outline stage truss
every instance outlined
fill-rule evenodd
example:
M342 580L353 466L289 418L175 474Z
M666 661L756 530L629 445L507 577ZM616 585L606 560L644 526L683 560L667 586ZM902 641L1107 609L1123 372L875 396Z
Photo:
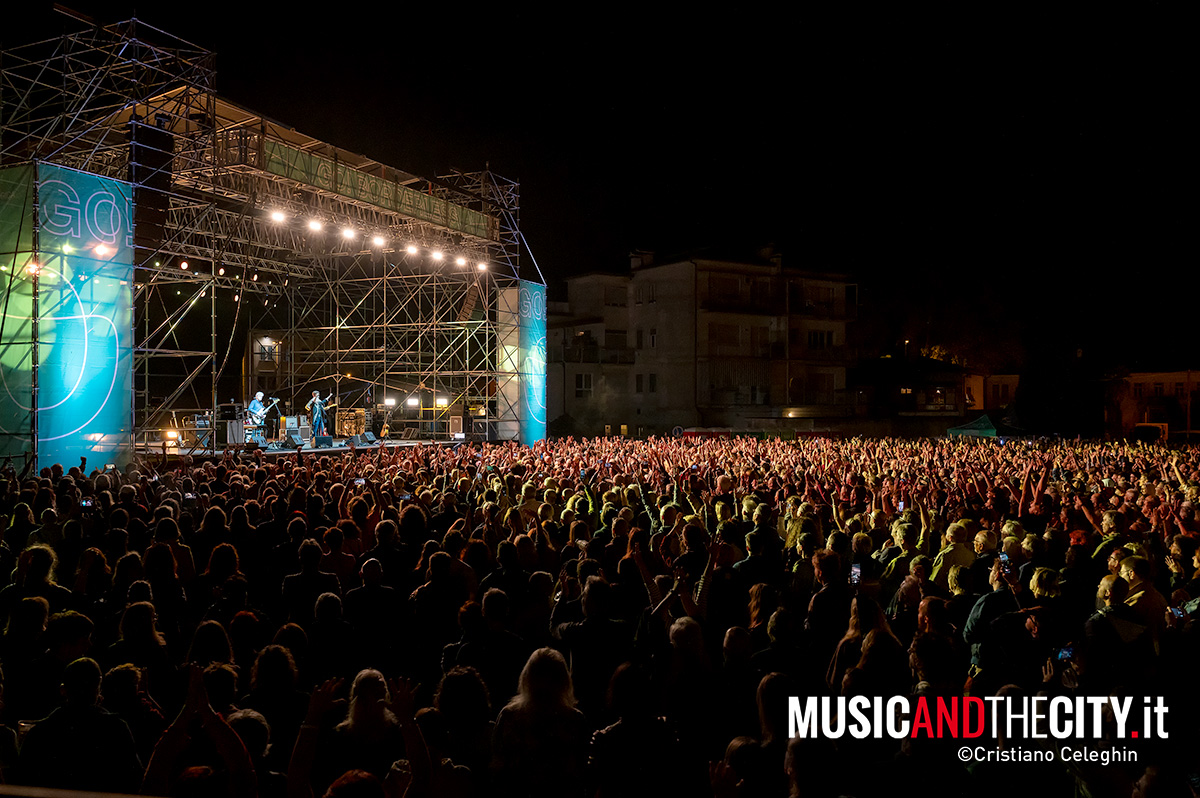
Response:
M500 300L523 279L545 285L519 233L519 184L483 170L424 180L305 136L216 96L214 54L134 19L7 50L0 57L0 164L47 161L135 184L135 444L153 444L185 415L217 413L217 404L262 390L281 399L283 413L300 413L312 390L336 394L342 405L383 412L386 400L395 401L393 428L406 427L421 436L446 435L451 415L466 416L465 432L490 439L513 437L520 417L509 384L519 378L501 353L517 322ZM240 370L237 397L218 395L218 384Z

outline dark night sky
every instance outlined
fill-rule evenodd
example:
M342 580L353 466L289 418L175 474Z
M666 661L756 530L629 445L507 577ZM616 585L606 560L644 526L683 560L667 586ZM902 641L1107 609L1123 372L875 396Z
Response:
M506 4L480 11L456 4L405 4L384 12L347 4L302 12L296 4L269 12L250 4L139 6L140 19L218 52L218 89L229 97L311 135L422 176L489 165L522 183L522 228L548 280L593 269L620 269L630 248L746 250L775 243L789 264L851 272L861 282L864 320L881 341L923 336L1006 341L1047 362L1078 347L1142 366L1166 365L1190 352L1195 255L1183 242L1187 174L1184 114L1194 95L1185 61L1184 22L1173 5L1145 3L1049 13L1044 7L989 6L827 20L790 15L630 16L589 6L547 13L514 11ZM73 6L106 22L133 16L134 6L77 1ZM2 34L5 43L26 40L17 31L47 30L48 4Z

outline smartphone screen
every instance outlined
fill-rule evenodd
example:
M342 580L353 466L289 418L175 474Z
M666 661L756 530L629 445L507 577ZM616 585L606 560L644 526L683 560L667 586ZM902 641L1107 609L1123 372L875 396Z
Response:
M859 585L861 582L861 575L862 567L860 563L856 563L851 566L849 581L851 585Z

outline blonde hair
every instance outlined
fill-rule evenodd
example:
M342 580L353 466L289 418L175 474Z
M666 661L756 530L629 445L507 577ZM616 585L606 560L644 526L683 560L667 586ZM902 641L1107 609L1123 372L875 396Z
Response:
M548 647L544 647L532 652L520 675L518 693L509 702L506 708L515 709L538 709L573 708L576 704L571 676L564 658L558 651Z
M1059 572L1053 569L1044 567L1035 568L1030 584L1030 590L1036 598L1055 598L1061 596L1061 589L1059 583L1060 576Z

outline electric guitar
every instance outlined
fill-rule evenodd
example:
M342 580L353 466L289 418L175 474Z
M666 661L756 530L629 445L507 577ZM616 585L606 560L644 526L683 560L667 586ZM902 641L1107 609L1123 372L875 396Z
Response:
M259 426L264 423L268 414L280 400L279 398L272 398L270 405L266 406L263 410L257 413L251 411L249 415L252 425Z

